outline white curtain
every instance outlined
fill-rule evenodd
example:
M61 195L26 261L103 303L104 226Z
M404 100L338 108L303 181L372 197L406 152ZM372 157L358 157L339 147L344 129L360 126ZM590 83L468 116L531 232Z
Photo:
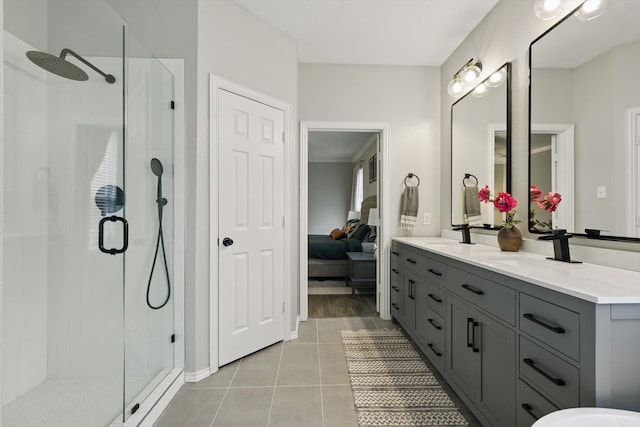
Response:
M351 202L351 210L360 212L363 199L363 163L361 160L356 166L353 171L353 180Z

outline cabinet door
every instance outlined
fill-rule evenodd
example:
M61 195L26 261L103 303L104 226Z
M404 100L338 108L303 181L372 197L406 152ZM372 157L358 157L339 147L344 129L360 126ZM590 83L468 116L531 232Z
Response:
M449 297L448 302L447 325L447 358L446 369L448 374L455 383L468 398L473 401L474 397L476 378L476 354L474 351L472 340L474 327L472 313L469 305L454 297Z
M479 324L475 329L474 346L479 352L480 362L478 368L480 373L476 387L475 403L478 407L494 426L510 427L515 425L516 362L515 351L516 341L515 332L476 310L471 310L473 321Z
M416 301L415 297L417 282L415 277L408 274L403 274L403 289L403 326L411 332L415 332L415 313Z

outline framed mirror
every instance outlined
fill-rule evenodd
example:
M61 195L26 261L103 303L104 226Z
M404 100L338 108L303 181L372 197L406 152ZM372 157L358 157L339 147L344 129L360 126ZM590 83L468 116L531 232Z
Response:
M467 224L471 227L480 227L490 229L499 228L503 220L500 213L491 204L479 203L477 196L478 189L488 185L493 194L511 191L511 169L510 152L511 142L510 89L511 63L506 63L451 106L451 172L452 206L451 225L456 226Z
M617 0L610 3L605 13L594 19L583 21L574 14L575 10L532 43L530 47L530 99L529 178L530 188L539 189L540 195L530 202L529 230L534 233L546 233L554 229L564 229L573 234L602 239L624 240L640 238L640 181L638 171L640 159L637 142L640 134L640 32L640 0ZM560 194L561 202L554 207L540 203L549 192Z

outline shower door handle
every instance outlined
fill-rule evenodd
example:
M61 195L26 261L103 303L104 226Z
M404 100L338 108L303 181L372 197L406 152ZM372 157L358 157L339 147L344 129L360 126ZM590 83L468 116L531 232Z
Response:
M113 255L120 253L124 253L128 247L128 222L124 218L116 216L109 216L101 219L99 223L99 235L98 244L100 251ZM104 225L107 221L112 222L121 222L123 225L123 244L121 248L110 248L108 249L104 247Z

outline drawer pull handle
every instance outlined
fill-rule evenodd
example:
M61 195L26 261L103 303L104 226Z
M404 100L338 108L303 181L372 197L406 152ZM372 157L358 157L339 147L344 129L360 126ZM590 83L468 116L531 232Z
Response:
M399 310L399 306L395 303L390 304L392 305L392 306L395 310Z
M474 345L473 344L470 340L470 331L469 333L470 327L473 323L473 318L467 318L467 328L466 332L467 334L466 339L467 343L467 347L470 348Z
M399 252L393 251L391 253L396 256L399 256L400 254Z
M561 327L551 325L547 323L542 321L534 316L534 315L528 313L524 313L523 317L541 326L554 332L559 334L563 334L565 333L565 329Z
M410 263L412 264L416 264L417 262L418 261L409 258L405 259Z
M473 352L477 352L481 351L476 346L475 338L476 336L476 332L475 334L476 327L479 327L479 322L475 322L475 320L472 325L472 350Z
M428 321L432 326L438 330L441 330L442 328L442 326L438 325L433 319L429 318Z
M392 286L392 289L397 292L401 291L400 290L397 286Z
M533 410L532 406L526 403L523 403L521 406L523 410L535 420L538 420L539 418L533 411Z
M392 270L393 273L398 274L399 274L399 270L398 270L394 268Z
M436 302L438 303L442 303L442 300L438 298L438 297L431 293L429 293L428 296L430 298Z
M436 270L429 268L428 271L433 274L437 276L442 276L442 273Z
M440 357L443 355L435 349L433 345L429 343L428 346L430 349L436 356Z
M484 291L481 290L473 287L467 284L462 284L461 287L477 295L484 295Z
M409 280L409 298L413 300L414 299L415 299L414 293L414 289L415 281L411 280Z
M529 366L537 372L542 375L557 386L564 386L565 382L561 379L559 378L555 378L537 366L535 364L532 359L526 358L522 360L524 361L524 363Z

